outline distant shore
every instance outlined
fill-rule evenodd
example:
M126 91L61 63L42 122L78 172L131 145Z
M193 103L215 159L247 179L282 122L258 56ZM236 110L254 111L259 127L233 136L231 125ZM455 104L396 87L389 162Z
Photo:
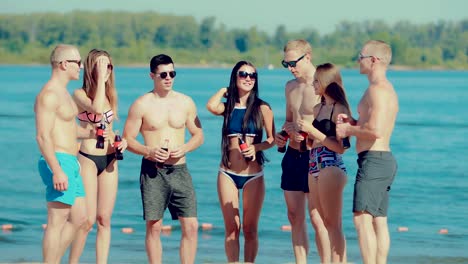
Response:
M421 70L430 71L468 71L468 69L453 69L437 65L428 67L426 68L409 66L405 65L390 65L388 69L395 71L417 71ZM181 64L177 63L174 65L178 68L203 69L220 69L231 68L233 65L227 63L211 64ZM128 63L116 65L118 67L133 68L143 68L148 67L148 63ZM0 66L21 66L25 67L34 66L48 66L48 64L33 63L23 64L8 64L0 63ZM280 65L276 66L271 64L270 65L260 66L256 67L261 69L266 68L271 70L274 69L284 69ZM344 69L356 69L359 67L352 67L340 66Z

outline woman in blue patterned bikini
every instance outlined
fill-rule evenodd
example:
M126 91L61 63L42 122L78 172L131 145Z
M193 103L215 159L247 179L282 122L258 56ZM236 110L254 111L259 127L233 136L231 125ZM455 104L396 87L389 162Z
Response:
M118 184L118 169L113 145L114 137L112 130L113 121L117 115L117 95L114 83L114 75L111 57L106 51L93 49L89 53L84 64L84 70L83 87L74 91L74 99L79 109L78 119L82 127L94 127L104 120L109 137L105 139L103 150L96 148L96 138L82 140L80 147L78 158L86 194L85 199L88 218L86 223L78 232L72 246L69 258L70 263L79 263L79 259L85 245L87 236L93 225L97 221L96 254L96 263L107 263L109 251L111 235L110 223L116 197ZM125 138L118 147L122 152L126 149L127 143Z
M258 97L258 76L255 68L251 63L244 61L239 61L232 70L229 87L220 89L208 100L207 109L215 115L222 115L224 119L222 133L222 158L218 178L217 189L225 225L225 249L228 262L239 262L239 254L240 248L239 241L240 227L242 226L245 241L244 246L244 263L254 263L258 250L258 224L265 193L265 187L263 173L263 166L266 159L262 151L274 146L274 122L273 113L269 105ZM242 195L242 225L241 224L239 208L239 190L243 190ZM238 143L243 141L247 142L248 147L244 148L243 144ZM266 140L262 140L264 129L266 134ZM222 102L224 96L227 102Z
M346 263L346 242L342 227L343 190L347 180L345 167L341 155L345 151L341 140L337 141L335 128L338 114L343 113L350 114L349 106L343 86L341 76L338 68L329 62L321 65L317 66L313 83L316 94L321 96L321 102L315 106L313 115L315 118L312 124L301 120L297 121L299 129L308 133L309 137L314 140L312 148L310 152L309 171L309 210L317 209L326 228L327 232L321 235L323 241L319 244L328 246L319 250L320 253L321 263Z

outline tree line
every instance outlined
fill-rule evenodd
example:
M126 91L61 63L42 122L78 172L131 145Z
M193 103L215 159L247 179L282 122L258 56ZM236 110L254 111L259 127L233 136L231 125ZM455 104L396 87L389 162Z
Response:
M284 25L279 25L273 33L269 34L253 26L247 29L229 29L223 24L217 22L215 17L206 17L199 22L192 16L167 15L154 12L144 12L136 13L103 11L99 12L81 11L74 11L65 13L0 14L0 64L15 64L48 63L51 48L58 43L76 44L84 55L92 48L99 48L108 50L118 64L146 64L153 55L160 53L168 53L180 64L189 64L221 66L225 64L230 66L240 59L248 60L260 67L271 64L276 67L280 67L283 46L288 40L300 38L308 40L314 48L314 63L320 63L328 61L346 67L354 67L358 51L364 42L370 39L379 39L390 43L394 52L393 65L428 68L468 69L468 19L456 22L444 21L416 25L404 20L391 25L379 20L359 22L342 21L337 24L333 32L321 35L315 28L309 28L289 33Z

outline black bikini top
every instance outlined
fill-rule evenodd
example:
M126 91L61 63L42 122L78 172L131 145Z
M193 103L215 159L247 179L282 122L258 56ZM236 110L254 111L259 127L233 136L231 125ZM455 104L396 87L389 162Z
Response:
M318 130L327 136L336 136L336 125L332 120L334 108L336 103L334 103L333 106L329 119L323 119L319 121L316 119L314 119L312 125ZM323 102L320 107L319 111L317 115L318 116L324 104Z

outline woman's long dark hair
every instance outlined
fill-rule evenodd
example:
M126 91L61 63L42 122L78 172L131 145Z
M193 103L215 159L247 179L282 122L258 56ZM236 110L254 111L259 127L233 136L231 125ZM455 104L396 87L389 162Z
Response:
M238 72L241 67L245 65L251 66L256 70L255 66L251 63L246 61L239 61L232 70L230 79L230 83L227 90L227 99L225 104L224 119L222 133L221 152L222 150L222 163L226 168L230 168L229 159L229 149L228 126L230 122L232 113L236 104L240 102L237 84ZM262 142L263 134L263 117L260 106L263 105L269 105L259 98L258 83L258 76L248 97L246 104L246 113L245 113L242 125L242 133L244 135L250 121L254 124L255 130L254 144ZM265 161L269 161L261 150L256 153L256 160L259 165L263 165Z

